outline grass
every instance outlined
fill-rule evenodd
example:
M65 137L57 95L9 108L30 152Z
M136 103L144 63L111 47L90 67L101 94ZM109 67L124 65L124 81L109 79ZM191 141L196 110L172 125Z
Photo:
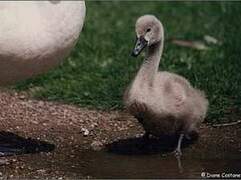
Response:
M87 15L85 25L80 37L79 41L69 57L61 66L44 75L20 83L14 88L20 91L29 91L33 97L47 100L56 101L103 109L122 108L122 95L124 90L134 76L140 65L143 57L136 59L129 56L135 39L134 26L136 19L140 16L147 13L156 15L164 23L166 39L175 38L190 40L202 40L204 35L211 35L223 43L219 46L215 45L210 47L210 50L202 51L177 46L170 43L170 41L166 41L162 63L159 69L164 69L184 76L191 81L193 85L205 91L210 102L210 108L207 121L213 123L228 121L234 121L241 116L241 58L240 60L241 30L240 22L241 16L241 2L140 2L95 2L91 1L86 3L87 7Z

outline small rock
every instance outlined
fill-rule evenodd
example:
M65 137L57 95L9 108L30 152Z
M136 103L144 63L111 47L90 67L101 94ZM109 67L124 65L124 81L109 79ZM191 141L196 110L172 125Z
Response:
M42 169L37 170L38 173L46 173L46 170Z
M4 159L0 159L0 166L9 165L10 164L8 160Z
M101 151L99 150L103 149L103 143L99 141L93 141L91 144L91 148L95 151Z
M94 128L98 126L98 124L96 123L92 123L91 126L91 128Z
M25 96L24 95L20 95L19 98L20 100L24 100L25 98Z
M43 101L39 101L38 104L40 106L44 106L44 102Z
M82 131L84 136L88 136L89 134L89 130L85 128L81 128L81 132Z
M144 134L137 134L136 133L135 138L140 138L144 136Z
M32 123L34 124L38 124L40 123L34 120L32 120Z

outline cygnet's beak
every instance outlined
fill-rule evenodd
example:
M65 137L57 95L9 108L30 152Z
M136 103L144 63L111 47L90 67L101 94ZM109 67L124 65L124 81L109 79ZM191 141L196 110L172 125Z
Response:
M148 43L142 35L141 37L136 39L136 43L131 55L135 57L137 57L147 45Z

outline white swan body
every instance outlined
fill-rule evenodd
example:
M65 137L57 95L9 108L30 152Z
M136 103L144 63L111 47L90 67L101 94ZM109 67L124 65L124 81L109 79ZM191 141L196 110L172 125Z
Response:
M0 85L11 83L42 73L59 64L69 53L74 46L82 29L85 17L85 12L86 10L84 1L0 1L0 23L1 21L0 30Z

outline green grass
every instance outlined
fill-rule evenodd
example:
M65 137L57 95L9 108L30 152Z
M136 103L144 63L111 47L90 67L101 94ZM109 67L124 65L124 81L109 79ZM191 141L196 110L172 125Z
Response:
M210 35L222 42L221 46L213 45L209 51L200 51L177 46L170 43L170 41L166 41L164 53L160 69L166 70L177 73L184 76L191 81L193 85L205 91L210 102L210 108L208 116L208 122L220 122L237 120L241 113L240 104L241 106L241 48L241 28L240 24L241 16L241 2L205 2L201 3L195 2L120 2L87 2L87 15L84 28L80 36L79 42L66 61L59 67L44 75L22 82L13 88L22 91L29 91L34 97L47 100L61 101L82 106L107 109L114 108L122 108L122 95L124 90L134 76L140 65L143 57L136 59L130 57L131 50L135 39L134 26L136 19L140 16L147 13L156 15L163 22L165 29L165 36L167 39L174 38L189 40L202 40L204 35Z

